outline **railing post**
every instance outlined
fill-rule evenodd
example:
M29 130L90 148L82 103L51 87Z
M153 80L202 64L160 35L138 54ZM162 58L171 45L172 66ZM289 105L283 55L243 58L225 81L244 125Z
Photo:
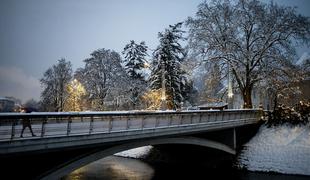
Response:
M16 132L15 128L17 123L17 121L15 118L12 123L11 135L11 139L12 141L15 136L15 130Z
M155 119L156 117L155 128L158 127L159 123L159 119L156 115Z
M103 123L104 119L104 116L101 116L101 120ZM105 127L105 126L104 122L102 126L103 132Z
M109 117L108 128L108 132L111 132L113 124L113 117Z
M126 130L128 130L130 125L130 117L127 117L126 120Z
M67 135L68 137L71 131L71 122L72 124L71 116L69 116L67 126Z
M42 124L41 133L41 137L44 137L45 133L45 125L47 122L47 117L43 119Z
M141 129L144 129L145 123L145 116L142 117L141 125Z
M89 134L91 134L93 130L93 125L94 119L92 115L91 117L89 129Z
M192 120L193 121L193 115L192 114L190 114L190 124L193 124ZM194 115L196 115L194 114Z
M233 129L233 146L235 150L236 148L236 131L234 127Z
M183 123L183 117L180 113L180 124L178 125L182 125Z

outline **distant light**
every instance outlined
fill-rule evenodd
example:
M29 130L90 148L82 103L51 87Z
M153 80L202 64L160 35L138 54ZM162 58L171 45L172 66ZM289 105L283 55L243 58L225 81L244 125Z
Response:
M144 64L144 68L149 68L150 66L150 64L146 62Z
M229 98L232 98L234 94L231 92L229 92L228 95Z

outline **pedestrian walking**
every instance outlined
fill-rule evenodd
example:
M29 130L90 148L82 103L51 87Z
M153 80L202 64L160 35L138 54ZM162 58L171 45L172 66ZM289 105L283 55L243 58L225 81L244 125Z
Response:
M23 133L24 131L27 127L29 128L31 133L33 137L36 136L33 132L31 125L31 123L30 118L25 117L25 118L22 119L22 129L20 137L23 137ZM31 110L28 108L22 108L22 111L20 112L27 113L31 113Z

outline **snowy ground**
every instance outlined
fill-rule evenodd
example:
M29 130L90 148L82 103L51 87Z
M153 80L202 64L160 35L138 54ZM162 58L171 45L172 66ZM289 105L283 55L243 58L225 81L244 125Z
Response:
M142 158L147 155L152 148L152 146L143 146L145 147L141 147L133 149L132 149L125 151L115 154L117 156L127 157L134 158Z
M310 123L306 126L301 125L299 126L282 125L277 127L267 128L266 126L262 126L256 136L251 139L246 145L245 143L245 149L243 150L238 158L238 165L252 171L276 172L285 174L289 174L310 175Z
M251 171L276 172L285 174L289 174L310 175L310 124L306 126L296 126L284 125L276 127L268 128L266 126L262 126L256 136L251 139L245 146L245 148L238 157L238 164L240 167L244 167ZM137 148L115 154L117 156L136 158L142 158L149 153L153 146L145 146L143 147Z

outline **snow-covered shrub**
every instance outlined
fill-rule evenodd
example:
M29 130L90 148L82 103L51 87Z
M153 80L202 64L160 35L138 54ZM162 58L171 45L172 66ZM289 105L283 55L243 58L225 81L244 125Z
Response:
M292 125L303 123L301 124L305 124L309 122L310 108L310 102L305 102L301 101L293 107L289 107L284 105L280 105L271 113L267 123L269 126L282 124L287 123L294 124Z

